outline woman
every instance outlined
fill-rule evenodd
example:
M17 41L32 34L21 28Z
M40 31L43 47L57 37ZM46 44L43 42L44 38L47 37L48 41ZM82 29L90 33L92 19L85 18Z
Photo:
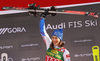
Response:
M41 17L40 22L40 31L44 41L45 41L47 49L45 61L70 61L70 58L69 51L63 47L64 45L64 43L62 43L63 33L63 29L59 29L54 31L52 34L52 38L50 40L50 38L46 31L45 26L45 18L43 17Z

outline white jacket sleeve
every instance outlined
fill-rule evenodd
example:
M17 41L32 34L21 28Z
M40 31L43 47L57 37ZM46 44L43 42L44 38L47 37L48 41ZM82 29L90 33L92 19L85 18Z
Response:
M63 56L64 57L64 61L70 61L70 55L69 51L65 49Z
M44 41L45 41L47 49L50 47L51 41L51 40L49 36L46 31L45 26L45 18L42 18L41 16L40 21L40 32L42 36Z

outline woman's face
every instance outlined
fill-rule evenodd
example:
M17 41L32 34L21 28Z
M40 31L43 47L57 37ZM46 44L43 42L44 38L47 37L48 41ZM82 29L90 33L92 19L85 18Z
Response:
M52 40L53 44L57 46L59 44L60 40L57 36L52 36Z

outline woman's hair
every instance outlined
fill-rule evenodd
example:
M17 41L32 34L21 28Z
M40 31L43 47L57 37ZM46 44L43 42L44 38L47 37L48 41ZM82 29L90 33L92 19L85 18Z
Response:
M65 45L61 40L58 45L59 47L63 47ZM50 48L54 48L54 46L53 41L50 45Z

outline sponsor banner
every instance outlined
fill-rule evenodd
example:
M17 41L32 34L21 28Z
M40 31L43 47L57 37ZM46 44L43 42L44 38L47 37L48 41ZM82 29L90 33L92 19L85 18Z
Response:
M12 49L14 47L11 45L7 46L0 46L0 50L7 49Z
M92 36L88 37L90 36L85 37L87 36L83 37L79 37L75 39L73 38L74 39L70 42L72 42L72 46L77 46L75 47L82 46L89 46L93 45L91 46L95 45L95 41L94 37L90 37Z
M75 59L76 58L83 57L89 57L93 56L93 53L86 53L82 54L74 54Z
M13 58L10 57L9 56L7 61L14 61ZM0 61L2 61L1 58Z
M21 61L40 61L41 60L40 57L34 57L30 58L22 58Z
M47 24L46 29L47 30L52 29L50 30L54 29L57 29L64 28L62 29L66 28L66 23L64 22L56 25L55 23L55 25Z
M41 47L41 40L39 38L41 37L36 37L31 40L25 41L19 41L19 50L28 50L33 49L34 50L42 48Z
M65 21L67 22L62 22L59 24L53 24L55 25L51 24L47 24L46 29L47 30L52 29L50 30L55 29L53 30L58 29L63 28L61 29L70 28L68 29L73 28L77 28L86 27L84 28L89 27L94 27L98 26L98 20L97 19L95 20L81 20L79 21L75 20L77 21L73 20L69 22Z
M73 55L73 57L72 61L73 59L79 61L77 60L85 61L83 60L89 61L93 61L93 54L90 52L87 52L83 53L77 53Z
M15 27L11 28L0 28L0 35L4 35L6 33L10 33L8 34L15 33L19 33L26 32L26 29L23 27Z
M7 37L16 36L14 37L19 36L26 36L31 35L36 36L40 36L39 32L39 28L38 25L39 27L38 23L39 24L37 20L37 18L33 18L33 17L28 15L28 13L22 13L20 14L16 14L8 15L0 16L0 21L1 19L0 24L0 37L7 36ZM4 17L5 17L5 18L4 19Z
M97 26L98 22L97 24L97 19L95 20L89 20L77 21L72 21L68 22L68 28L75 28L88 27L92 27Z

